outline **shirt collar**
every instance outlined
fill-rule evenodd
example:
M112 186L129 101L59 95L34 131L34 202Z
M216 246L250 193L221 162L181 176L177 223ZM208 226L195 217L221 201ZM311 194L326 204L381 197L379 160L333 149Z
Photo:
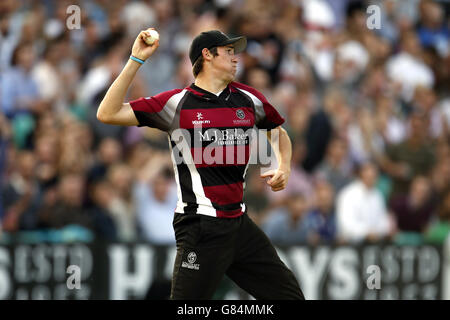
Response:
M196 94L201 96L205 96L217 98L219 97L220 98L227 97L230 92L230 84L228 84L225 88L220 94L219 96L211 92L201 88L192 83L190 87L188 88L192 89L190 91Z

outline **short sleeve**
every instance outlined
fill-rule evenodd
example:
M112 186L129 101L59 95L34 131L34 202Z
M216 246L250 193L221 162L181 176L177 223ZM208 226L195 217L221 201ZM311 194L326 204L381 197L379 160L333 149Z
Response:
M129 102L139 123L138 127L145 126L156 128L165 131L169 131L175 115L178 105L186 90L178 89L173 89L175 90L166 91L151 97L143 97Z
M266 129L270 130L284 123L286 121L271 104L267 100L263 94L257 90L249 86L239 83L233 82L232 85L234 86L250 98L254 106L255 110L255 124L258 129Z
M285 122L285 120L278 112L269 102L265 101L262 106L263 112L264 110L264 115L258 118L257 117L256 127L260 129L272 129L276 127L277 127Z

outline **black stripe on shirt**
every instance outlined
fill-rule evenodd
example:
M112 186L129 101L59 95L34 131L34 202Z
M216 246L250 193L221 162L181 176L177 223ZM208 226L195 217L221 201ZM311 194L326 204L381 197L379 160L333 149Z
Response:
M200 175L202 182L203 186L216 186L223 185L232 184L245 181L243 175L246 167L245 163L244 165L226 166L202 167L198 167L197 170Z

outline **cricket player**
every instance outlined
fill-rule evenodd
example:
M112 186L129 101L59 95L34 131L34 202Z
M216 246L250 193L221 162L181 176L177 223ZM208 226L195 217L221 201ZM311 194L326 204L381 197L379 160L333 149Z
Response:
M249 162L250 146L249 129L266 130L269 139L275 132L279 137L278 146L274 147L278 162L278 168L261 175L274 192L285 189L289 178L292 147L287 132L280 126L285 121L260 92L246 85L234 82L238 61L236 55L244 50L247 42L245 37L231 38L219 30L203 32L194 38L189 51L195 82L188 87L181 89L175 89L124 103L126 93L138 70L145 61L151 57L160 44L158 39L150 46L143 40L151 35L148 29L140 32L133 45L130 58L122 71L109 88L97 111L97 119L105 124L154 127L167 132L178 192L178 201L173 220L177 249L171 288L171 299L211 299L222 278L225 274L240 287L257 299L305 299L295 277L280 259L274 247L261 229L248 217L243 199L245 176Z

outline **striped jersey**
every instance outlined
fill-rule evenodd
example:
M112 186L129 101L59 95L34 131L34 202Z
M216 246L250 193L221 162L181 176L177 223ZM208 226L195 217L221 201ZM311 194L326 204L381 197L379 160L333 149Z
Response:
M140 126L154 127L167 132L177 186L178 200L175 212L201 214L222 218L238 217L246 211L243 199L245 175L248 167L250 155L250 139L249 132L254 128L270 130L284 123L284 119L260 92L249 86L232 81L218 96L193 84L183 89L176 89L164 92L151 97L145 97L129 102Z

